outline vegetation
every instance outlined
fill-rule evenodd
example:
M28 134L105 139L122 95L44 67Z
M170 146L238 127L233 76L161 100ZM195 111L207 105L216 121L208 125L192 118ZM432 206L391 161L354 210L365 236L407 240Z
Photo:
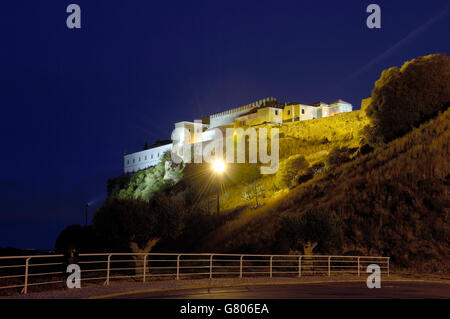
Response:
M253 183L253 185L251 186L247 186L244 190L242 194L243 199L248 202L253 200L254 198L255 202L255 206L253 207L257 207L260 205L258 199L259 198L263 197L265 194L265 190L263 186L261 184L257 183Z
M436 54L417 58L407 62L400 68L392 67L382 72L380 79L376 81L375 86L372 92L372 97L365 111L371 120L371 124L366 133L369 140L373 142L388 142L408 132L450 106L450 59L444 54Z
M276 182L278 186L283 187L289 187L295 185L295 179L298 175L303 173L308 168L308 164L303 155L292 155L287 159L281 162L278 169L276 177Z
M312 246L322 253L331 253L342 245L343 233L342 235L343 226L335 213L331 213L313 208L301 215L285 216L281 219L281 225L277 240L281 249L299 251L306 255L305 247Z
M162 157L162 160L156 166L130 174L117 177L117 178L108 180L108 197L116 197L124 199L129 198L147 201L160 191L172 184L172 180L165 180L164 177L166 172L165 167L165 161L170 160L170 153L166 152ZM181 175L181 170L175 172L176 175Z
M329 167L333 167L341 165L349 161L350 161L351 158L350 158L354 150L344 146L345 147L336 147L331 150L329 154L326 162Z

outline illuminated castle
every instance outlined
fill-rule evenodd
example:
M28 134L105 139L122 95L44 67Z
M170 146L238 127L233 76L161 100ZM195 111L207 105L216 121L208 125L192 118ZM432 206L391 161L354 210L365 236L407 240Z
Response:
M124 155L124 173L130 173L151 167L159 163L163 154L168 151L172 151L172 146L177 143L190 144L209 141L214 139L216 128L221 129L243 127L251 127L264 124L280 124L284 122L290 122L308 120L332 116L339 113L351 112L353 108L351 104L339 99L331 104L320 102L310 104L292 103L282 103L273 97L270 97L242 106L210 115L194 122L183 121L175 123L175 129L181 128L185 130L175 130L180 133L172 135L172 143L169 142L163 145L155 145L148 149L142 151Z

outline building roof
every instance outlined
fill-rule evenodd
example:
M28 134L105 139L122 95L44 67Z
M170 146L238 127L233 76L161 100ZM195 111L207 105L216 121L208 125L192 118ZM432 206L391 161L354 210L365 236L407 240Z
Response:
M341 103L352 104L345 101L341 100L343 99L339 99L329 104L336 104Z
M160 146L166 145L168 144L172 144L172 140L156 140L153 144L149 146L149 149L154 148Z
M307 105L315 106L328 105L328 104L322 101L320 101L313 103Z

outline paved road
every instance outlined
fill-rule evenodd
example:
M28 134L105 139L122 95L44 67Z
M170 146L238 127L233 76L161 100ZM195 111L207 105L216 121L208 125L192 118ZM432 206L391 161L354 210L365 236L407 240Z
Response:
M140 299L312 299L331 298L329 299L341 298L345 299L352 298L450 298L450 284L415 282L383 282L381 289L368 289L365 283L357 282L352 282L344 283L339 283L302 284L288 285L250 286L238 287L212 288L204 288L172 291L144 292L134 292L130 294L123 294L116 296L110 296L110 298L118 298L123 299L127 298Z

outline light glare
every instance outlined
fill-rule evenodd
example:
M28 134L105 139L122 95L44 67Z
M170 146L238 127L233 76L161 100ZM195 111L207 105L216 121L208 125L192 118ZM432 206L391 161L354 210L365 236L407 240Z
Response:
M220 173L224 172L225 168L226 167L224 162L222 160L218 160L213 163L213 170L218 173Z

